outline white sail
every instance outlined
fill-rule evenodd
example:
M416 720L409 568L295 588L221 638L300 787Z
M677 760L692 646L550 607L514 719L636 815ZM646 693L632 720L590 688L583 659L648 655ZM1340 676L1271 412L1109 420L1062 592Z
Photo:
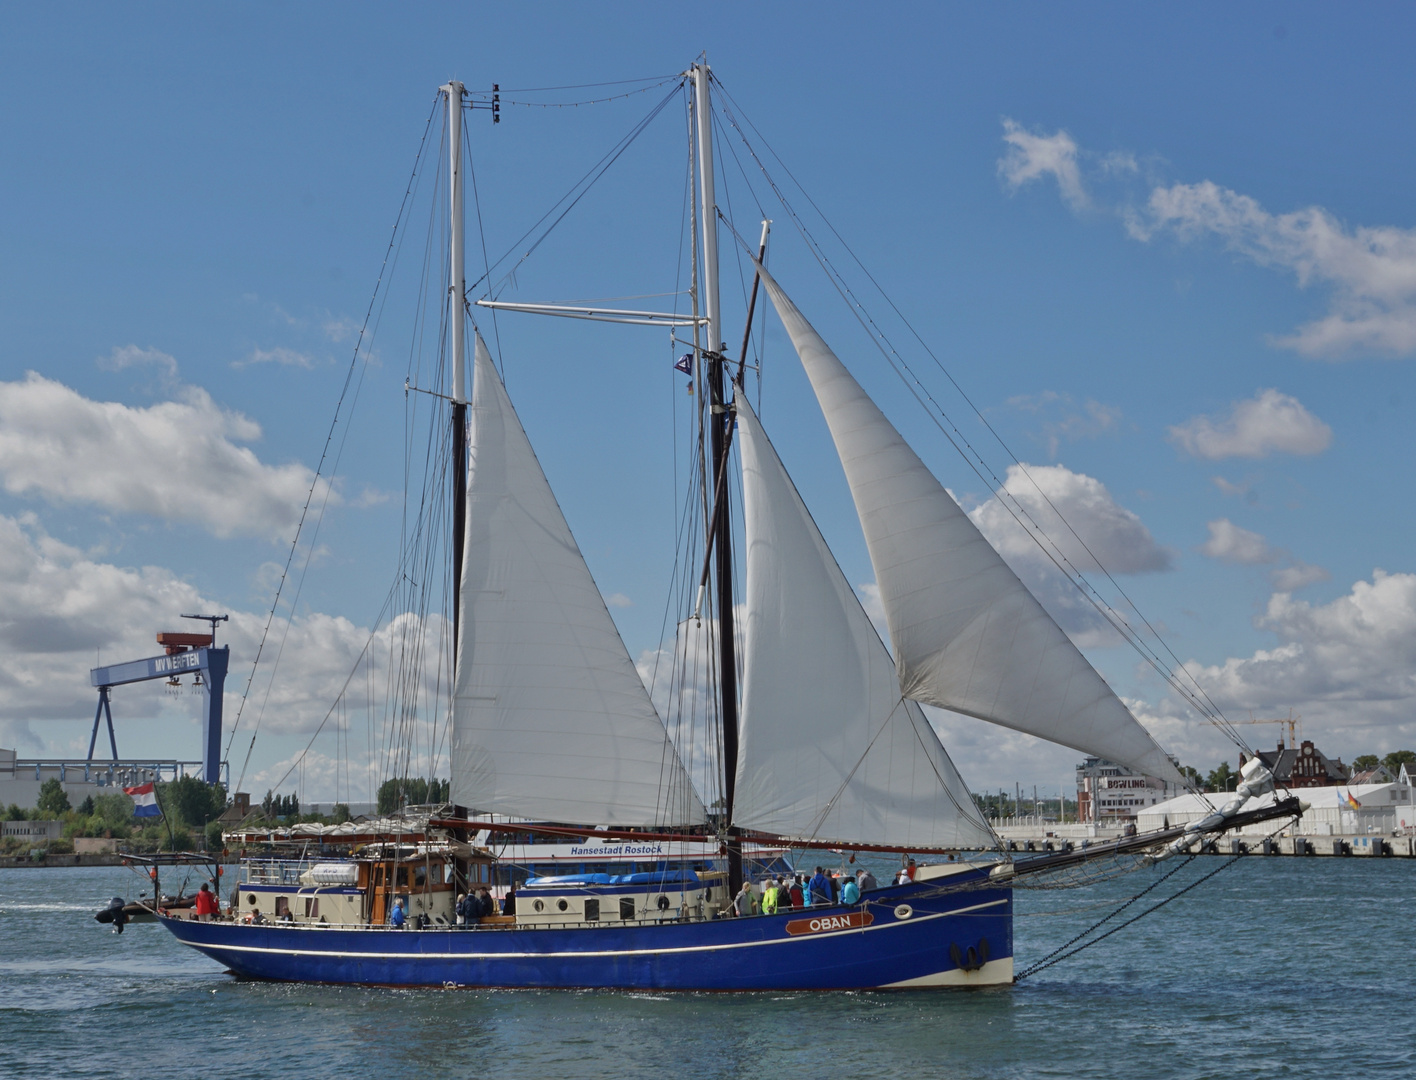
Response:
M740 753L735 792L734 824L774 835L828 842L897 845L903 848L991 847L996 841L918 704L901 698L891 657L838 565L745 398L737 398L746 536L746 619Z
M479 335L475 344L473 415L451 759L453 801L480 811L555 822L622 825L684 825L704 822L704 810L618 633Z
M812 383L842 461L863 528L886 615L901 691L909 698L990 721L1141 770L1146 774L1183 784L1176 767L1002 559L766 271L762 278Z

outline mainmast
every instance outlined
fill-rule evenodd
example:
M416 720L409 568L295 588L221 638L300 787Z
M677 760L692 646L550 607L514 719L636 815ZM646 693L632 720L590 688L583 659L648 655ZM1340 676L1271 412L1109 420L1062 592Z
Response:
M451 81L440 88L446 97L448 126L450 217L448 316L451 333L451 398L452 486L453 655L456 662L460 615L460 592L465 530L467 470L467 397L465 383L465 294L462 132L462 106L465 90L461 82Z
M725 394L724 365L719 286L716 201L709 84L711 72L705 62L692 65L697 134L697 149L704 267L703 290L707 347L702 358L710 391L708 419L713 466L709 474L715 477L725 475L731 422ZM735 649L734 600L729 500L720 494L715 499L709 535L714 548L718 613L720 707L723 755L723 824L728 834L729 892L735 896L742 881L741 846L733 820L738 751L738 693Z

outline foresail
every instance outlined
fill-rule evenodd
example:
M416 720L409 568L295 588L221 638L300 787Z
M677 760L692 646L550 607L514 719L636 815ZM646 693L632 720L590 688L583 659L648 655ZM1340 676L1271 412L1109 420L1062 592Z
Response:
M706 820L701 804L618 633L479 336L475 344L473 417L452 744L452 799L481 812L568 823L627 825L690 825Z
M901 697L890 655L839 567L743 395L738 395L739 443L742 463L747 562L744 682L734 825L779 836L845 844L887 844L907 848L993 846L996 840L918 705Z
M906 697L1009 727L1182 784L1179 771L978 530L766 271L759 271L808 374L836 444L862 524L886 615L900 686Z

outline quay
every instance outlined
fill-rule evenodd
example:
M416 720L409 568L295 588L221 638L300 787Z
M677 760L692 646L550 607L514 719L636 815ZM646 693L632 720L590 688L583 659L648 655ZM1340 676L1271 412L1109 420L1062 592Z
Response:
M1199 854L1244 855L1326 856L1331 857L1370 856L1416 858L1416 836L1405 835L1339 834L1308 835L1287 832L1271 837L1263 833L1228 835L1205 845ZM994 826L1010 853L1049 853L1078 850L1120 838L1125 834L1123 828L1106 826L1038 824Z
M1262 830L1227 834L1205 845L1202 853L1322 856L1371 856L1416 858L1416 785L1404 765L1397 781L1300 787L1293 790L1304 806L1301 816L1277 833ZM1071 851L1132 835L1189 825L1206 817L1229 797L1226 793L1183 794L1161 800L1153 788L1146 788L1146 798L1136 798L1136 788L1122 788L1135 807L1130 815L1115 811L1100 820L1060 823L1040 815L995 819L990 824L1011 853ZM1110 763L1090 759L1086 768L1112 773L1121 771ZM1273 804L1274 795L1266 795L1250 804L1251 808ZM1100 782L1117 784L1110 775Z
M122 866L126 855L111 852L91 853L48 853L42 852L37 854L25 854L14 856L0 856L0 869L13 868L37 868L82 866L86 867L103 866Z

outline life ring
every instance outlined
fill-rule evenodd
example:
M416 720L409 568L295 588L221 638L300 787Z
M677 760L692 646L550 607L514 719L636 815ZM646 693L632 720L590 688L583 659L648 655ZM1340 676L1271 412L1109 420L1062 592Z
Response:
M904 920L909 918L913 915L913 910L911 906L907 904L900 904L895 907L894 914L897 919Z

